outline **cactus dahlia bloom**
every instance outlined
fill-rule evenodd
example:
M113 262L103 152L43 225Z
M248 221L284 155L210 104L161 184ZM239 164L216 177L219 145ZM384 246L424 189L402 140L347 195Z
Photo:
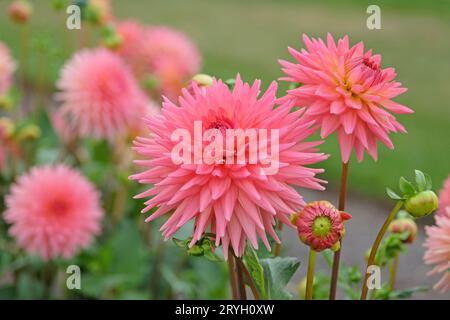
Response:
M0 41L0 97L7 93L12 83L13 77L13 73L16 68L16 64L12 57L11 58L10 52L8 48L5 44Z
M98 49L92 50L86 49L77 53L63 68L58 86L61 92L57 94L57 99L63 102L62 108L64 114L68 115L72 126L77 130L80 136L87 136L92 135L98 138L113 138L117 133L121 133L137 123L147 111L148 99L139 87L130 70L118 56L106 49Z
M436 225L426 227L427 240L424 245L427 249L424 256L425 263L434 265L434 268L429 273L429 275L442 274L442 278L440 280L434 287L434 289L444 292L450 290L450 208L447 207L445 215L435 215Z
M135 198L153 197L146 203L145 213L154 207L160 207L145 221L151 221L164 215L170 216L161 229L166 240L171 237L190 220L195 220L191 247L207 232L215 233L215 245L221 245L226 258L230 245L238 257L243 254L247 238L254 247L258 249L258 236L270 251L270 247L266 233L279 242L274 229L276 219L290 225L289 214L304 207L304 201L294 188L298 186L313 189L323 190L322 181L314 176L324 170L305 167L327 159L326 155L317 152L315 148L321 142L304 142L316 129L310 127L311 123L303 121L299 116L302 111L292 112L292 102L287 102L275 108L277 86L275 81L260 98L260 81L255 81L253 85L242 82L238 75L233 91L221 81L215 80L210 87L200 87L193 82L191 90L184 89L177 105L166 98L163 104L162 114L146 119L147 126L152 132L150 137L135 139L135 150L147 160L137 162L149 169L130 178L145 184L153 184L151 188ZM249 155L253 140L247 144L242 141L233 146L227 145L217 136L208 142L208 132L229 134L234 129L258 129L270 131L264 139L261 135L256 150L259 155L264 154L264 141L272 145L267 153L279 158L273 162L280 167L267 175L266 165L261 162L250 162L248 156L241 162L235 161L239 155ZM174 151L181 143L185 144L187 159L192 162L179 162L172 159ZM189 133L189 141L172 140L173 134L183 129ZM279 132L279 153L273 144L272 132ZM200 162L194 154L203 147L204 151ZM208 153L207 149L212 146L217 147L217 153ZM205 130L205 137L197 135L196 130ZM269 159L261 155L260 159Z
M444 185L439 194L439 214L441 215L445 215L450 207L450 175L444 183Z
M315 119L321 128L320 134L323 139L337 130L343 163L348 162L351 153L354 148L358 161L363 161L364 151L368 152L373 159L377 160L377 141L380 141L393 150L393 144L389 137L389 132L407 132L390 112L397 114L411 114L413 110L391 100L408 90L402 87L400 83L395 81L396 74L393 68L381 68L381 55L373 55L371 50L364 52L364 44L361 42L350 48L348 36L338 40L337 45L332 36L328 33L327 44L321 39L316 39L303 35L303 39L306 47L299 52L291 48L288 48L296 63L279 60L287 77L282 79L301 85L297 88L289 91L282 101L293 100L297 106L306 107L306 119Z
M300 240L317 252L327 249L338 250L340 247L340 241L345 233L344 221L348 220L352 217L348 213L337 210L332 204L327 201L315 201L306 205L303 210L292 217L292 221L297 227L297 229Z
M8 233L16 239L18 244L28 252L34 254L38 254L43 260L49 260L61 256L67 259L72 257L78 250L89 245L94 237L101 232L100 221L103 215L100 203L100 195L93 185L77 171L63 165L53 166L35 167L28 173L20 177L15 185L13 185L10 193L6 198L6 210L4 214L5 219L11 226Z

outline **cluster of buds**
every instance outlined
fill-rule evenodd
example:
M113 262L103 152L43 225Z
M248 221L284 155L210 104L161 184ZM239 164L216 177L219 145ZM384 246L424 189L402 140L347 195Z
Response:
M85 16L86 20L95 25L103 26L111 22L113 18L111 5L110 0L89 0L85 6L84 5L85 11Z
M107 25L102 31L102 45L112 50L116 50L117 49L122 45L123 41L122 37L120 35L117 31L115 27L111 25Z
M33 10L32 6L30 2L26 0L15 0L9 5L8 9L8 13L10 18L13 22L23 24L27 22L30 18L33 12Z
M419 170L415 170L415 184L402 177L399 179L399 188L403 195L399 195L387 187L387 192L390 198L397 200L403 200L405 209L409 214L415 218L425 217L438 209L438 196L431 190L432 186L430 177Z
M298 234L301 241L310 247L315 251L319 252L328 249L335 251L340 250L340 243L345 234L345 229L344 222L351 219L351 215L337 209L328 201L315 201L306 205L302 211L291 216L291 221L297 228Z

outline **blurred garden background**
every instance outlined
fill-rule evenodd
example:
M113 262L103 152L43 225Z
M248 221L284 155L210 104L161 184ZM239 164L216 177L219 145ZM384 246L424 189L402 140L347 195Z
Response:
M408 175L418 168L430 174L436 189L440 188L450 172L450 12L450 0L427 1L413 0L383 1L333 0L315 1L285 0L127 0L113 0L114 14L118 20L135 19L149 25L167 25L186 33L198 47L203 59L202 72L223 79L233 78L239 72L245 80L261 79L264 87L283 75L277 59L291 59L286 47L302 48L301 34L305 33L314 37L324 37L330 31L336 38L348 34L352 44L362 41L376 53L382 54L382 67L395 66L399 81L409 90L396 101L416 110L414 116L399 116L409 134L397 134L392 137L395 147L394 152L380 145L378 163L369 158L359 165L353 155L350 162L350 197L357 197L349 205L364 211L368 202L367 212L382 216L386 214L390 204L385 195L385 186L395 186L399 176ZM65 297L78 298L223 298L228 296L227 270L225 265L184 256L184 252L170 242L163 243L158 232L159 222L153 223L152 227L145 226L139 213L143 206L141 201L127 200L123 221L107 220L101 240L72 261L89 271L83 280L82 294L68 292ZM26 77L31 102L39 90L46 97L43 104L51 104L60 68L72 55L77 46L79 31L65 31L66 12L52 9L51 0L32 1L34 10L28 31L31 38ZM22 256L20 260L5 250L0 253L0 273L11 276L27 267L29 271L12 285L4 275L0 280L0 298L41 298L57 280L47 281L48 274L59 270L58 277L65 280L64 268L67 262L57 261L50 265L32 257ZM102 143L87 140L86 145L92 157L80 170L102 189L104 202L115 192L116 185L107 178L113 166L105 161L111 149ZM330 197L336 197L333 191L337 191L341 167L337 138L333 135L320 149L333 156L319 165L327 170L321 177L329 181ZM10 47L13 56L19 60L21 29L7 18L6 8L11 1L0 0L0 39ZM48 119L40 118L39 122L43 135L35 147L38 151L33 161L41 165L54 158L56 138L54 133L47 132ZM360 228L349 242L368 241L360 246L368 248L375 234L366 232L369 222L356 219L347 232ZM366 26L367 8L372 3L381 7L382 30L369 30ZM125 182L128 200L141 189L134 183L126 181L128 172L113 178ZM407 263L424 269L421 260L423 250L420 243L412 248L414 259ZM302 265L295 281L300 281L305 273L305 251L300 256ZM93 28L90 45L94 46L101 31ZM289 254L295 255L295 238L289 237ZM53 297L63 297L56 287L51 290ZM280 82L279 95L288 88L287 84ZM112 204L105 202L105 212L112 210ZM145 246L150 242L155 250L149 252ZM321 194L306 193L313 200ZM349 258L343 262L358 262ZM292 285L290 290L296 293L296 287ZM148 286L159 289L150 292ZM373 220L380 225L382 218ZM425 279L425 272L417 277ZM363 255L359 246L357 255ZM183 239L189 234L176 236ZM359 214L350 210L355 217Z

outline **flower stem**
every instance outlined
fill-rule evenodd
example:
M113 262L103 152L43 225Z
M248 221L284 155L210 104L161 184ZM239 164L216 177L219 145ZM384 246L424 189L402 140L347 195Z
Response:
M236 265L236 269L237 285L239 293L239 300L247 300L246 290L245 288L244 275L243 264L241 264L237 261L239 261L239 258L235 256Z
M397 252L390 266L390 271L389 269L390 274L389 285L390 285L390 289L393 290L395 289L396 276L397 268L398 270L399 256Z
M236 258L238 265L240 265L246 278L251 290L255 300L260 300L261 298L255 283L251 275L246 267L242 261L242 259L240 258Z
M230 248L228 252L228 261L227 259L229 272L230 283L232 294L232 299L234 300L238 300L239 298L239 292L237 282L237 276L235 262L234 254L231 248Z
M337 285L338 281L339 273L340 258L342 247L342 239L341 241L341 248L334 253L331 282L329 297L330 300L335 300L336 298ZM346 163L342 163L342 168L341 181L339 197L338 209L341 211L345 210L346 195L347 191L348 169L348 162Z
M396 215L403 205L403 201L398 201L385 221L376 238L371 250L367 265L365 276L364 278L362 291L361 296L361 300L366 300L368 291L367 281L369 277L367 270L370 266L375 264L375 259L378 248L385 233L393 219L397 216Z
M281 242L275 244L274 253L275 257L276 257L280 256L281 252ZM281 232L283 229L283 223L280 221L278 221L277 228L277 230Z
M313 290L314 274L316 255L316 251L314 251L311 247L310 250L308 264L307 278L306 293L306 300L312 300L313 296Z
M25 24L21 26L20 43L21 41L20 63L21 78L20 80L22 87L23 91L23 95L25 96L26 88L26 75L28 59L29 36L29 31L28 26L29 25Z

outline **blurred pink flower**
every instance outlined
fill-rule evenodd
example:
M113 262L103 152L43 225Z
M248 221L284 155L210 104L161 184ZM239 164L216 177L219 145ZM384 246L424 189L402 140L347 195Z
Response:
M365 149L373 159L378 160L377 141L379 140L392 150L394 146L389 137L389 132L407 132L389 111L398 114L406 114L414 112L407 107L393 101L391 99L405 92L406 88L401 87L401 83L395 81L396 74L393 68L381 69L381 56L372 54L371 50L364 52L364 45L361 41L350 49L348 36L338 40L337 46L332 36L328 34L326 45L321 39L316 39L303 35L303 39L306 47L299 52L289 47L289 51L297 63L279 60L287 76L283 80L301 84L298 88L289 90L287 95L282 101L293 100L297 106L306 107L306 119L315 119L321 128L321 137L325 138L333 132L337 130L341 151L342 161L347 163L354 148L358 161L362 161Z
M4 214L4 218L11 226L9 231L20 246L30 253L37 254L44 260L49 260L59 256L69 259L80 249L88 246L96 235L100 233L101 229L100 223L103 213L100 203L100 195L93 185L77 171L63 165L53 166L35 167L28 173L20 177L16 184L12 186L10 194L6 198L6 204L7 208Z
M187 81L200 70L201 56L196 47L187 36L180 32L167 27L145 27L134 21L125 21L117 24L117 31L122 39L122 43L118 50L118 54L122 56L131 66L138 79L145 83L149 78L153 82L150 87L159 95L163 94L172 99L176 99Z
M149 102L147 98L139 87L129 69L118 56L106 49L98 49L92 50L86 49L77 53L63 68L60 79L57 85L61 92L57 94L57 99L63 102L63 113L69 115L71 124L79 132L80 136L94 135L98 138L112 138L117 134L125 131L140 121Z
M152 132L150 137L138 137L135 142L135 150L147 160L135 162L150 169L130 177L144 184L152 184L152 188L135 197L137 198L154 197L145 203L146 207L142 212L147 212L155 206L160 208L145 221L151 221L166 214L171 215L161 229L165 238L170 238L191 219L196 220L191 245L195 244L209 228L216 238L216 246L222 245L226 257L230 243L236 255L242 256L247 238L254 247L258 248L257 235L261 238L266 247L270 250L266 232L279 241L274 229L275 219L279 219L282 223L290 224L289 215L303 207L305 202L293 187L297 186L312 189L324 190L321 183L325 182L314 176L324 170L305 167L328 158L314 148L322 142L303 142L316 130L299 117L302 111L291 112L293 107L290 101L275 108L277 84L274 82L260 98L260 81L255 81L252 86L242 82L238 75L233 91L229 89L222 81L214 81L211 87L199 88L196 84L192 84L193 95L185 88L177 106L166 98L163 104L162 114L146 119L147 126ZM171 154L178 143L171 139L171 135L178 129L193 133L196 121L201 121L202 130L214 129L221 132L231 129L256 129L279 130L279 171L275 174L266 174L261 163L251 164L248 158L241 164L224 163L224 157L211 164L203 162L199 164L176 163L171 159ZM195 145L199 144L205 147L213 145L195 136L192 142L194 146L188 156L195 155ZM234 150L223 150L227 160L234 160L238 153ZM250 151L248 145L240 145L245 147L246 153Z
M302 242L309 246L314 250L318 252L328 249L339 250L340 242L345 233L344 221L348 220L352 217L347 213L337 210L329 201L314 201L306 205L301 212L293 216L294 217L293 222L297 227L298 235Z
M13 73L16 68L16 64L10 53L9 49L5 44L0 41L0 97L4 95L9 89L12 83L13 77Z
M33 9L31 3L27 0L13 0L8 7L8 13L11 20L17 23L26 23L30 18L33 12Z
M450 175L444 183L444 185L439 194L439 214L441 215L445 215L450 207Z
M89 9L93 16L92 18L93 22L94 22L99 25L104 25L112 21L114 17L113 16L112 6L110 0L89 0L88 5Z
M424 245L427 249L424 256L424 259L427 264L435 265L433 269L429 273L429 275L442 274L442 278L440 280L434 287L434 289L444 292L450 289L450 208L447 207L445 215L435 215L436 225L434 226L430 226L426 227L427 240Z

